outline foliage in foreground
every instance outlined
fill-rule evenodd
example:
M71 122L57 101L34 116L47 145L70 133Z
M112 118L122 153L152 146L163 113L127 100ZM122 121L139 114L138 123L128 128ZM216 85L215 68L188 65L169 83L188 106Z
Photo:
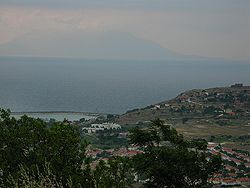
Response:
M63 188L62 182L57 180L56 177L51 171L49 164L46 164L45 167L43 174L42 172L41 174L37 168L37 171L30 174L30 172L26 169L24 167L20 167L20 169L19 174L20 174L18 179L15 179L10 175L7 179L9 185L14 188L22 187L27 188L43 188L47 187L50 188ZM72 186L71 182L69 181L67 186L71 188ZM34 173L38 174L37 175L37 177L34 176Z
M148 128L143 130L138 128L133 129L130 136L132 143L136 144L144 148L144 153L136 155L134 158L134 166L136 171L144 181L145 187L155 187L159 188L168 187L180 187L184 188L193 187L208 187L209 185L207 182L208 177L217 171L218 171L221 165L221 160L220 156L215 156L208 160L206 150L207 146L207 142L201 139L189 141L184 140L182 135L179 135L176 130L172 128L168 125L164 125L164 122L158 119L152 122L152 125Z
M44 165L49 162L50 166L51 172L55 176L57 181L62 183L62 186L66 186L69 178L72 179L73 185L85 185L89 188L89 177L85 176L82 178L87 169L81 168L85 158L85 148L84 143L81 142L79 131L73 127L61 122L59 123L53 123L50 127L43 121L39 119L35 119L24 116L17 120L15 118L11 117L9 111L1 110L0 117L0 170L1 172L0 177L4 186L8 187L12 187L11 181L7 181L10 176L14 179L19 179L23 171L21 171L21 167L25 169L26 173L36 179L38 179L40 174L45 174L44 169ZM21 186L20 182L17 183Z
M28 188L35 187L64 187L111 188L109 187L119 188L132 187L135 182L135 176L138 176L141 184L146 187L203 187L208 186L207 181L208 176L212 174L219 169L221 162L219 157L214 157L208 162L206 158L206 142L203 140L186 141L173 129L166 125L160 120L153 121L151 126L145 129L134 128L130 134L130 139L131 143L142 147L145 152L132 157L134 158L114 157L106 162L102 161L98 163L95 169L90 169L90 161L85 154L86 143L82 142L79 132L75 127L63 122L57 122L48 124L39 119L35 119L24 116L20 120L10 117L10 111L0 110L0 187L24 187Z

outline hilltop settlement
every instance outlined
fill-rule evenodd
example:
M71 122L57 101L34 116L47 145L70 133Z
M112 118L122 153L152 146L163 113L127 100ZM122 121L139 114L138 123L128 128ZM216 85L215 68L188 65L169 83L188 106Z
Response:
M130 157L139 153L143 152L140 148L129 144L127 138L129 129L137 126L142 128L150 123L150 121L158 118L163 120L169 125L173 127L187 139L198 138L205 138L208 142L207 152L211 155L215 155L220 154L223 161L223 167L219 173L209 179L215 186L250 186L250 86L243 86L243 84L235 84L228 87L223 87L204 89L195 89L179 94L176 98L145 107L146 108L131 110L122 115L114 115L100 116L94 119L88 120L83 120L71 123L81 127L82 133L92 144L88 149L88 154L93 160L92 165L93 169L100 160L107 160L112 156L125 156Z

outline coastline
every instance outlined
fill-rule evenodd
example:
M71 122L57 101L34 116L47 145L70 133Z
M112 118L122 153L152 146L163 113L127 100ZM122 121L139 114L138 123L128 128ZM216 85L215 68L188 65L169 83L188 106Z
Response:
M79 112L67 111L33 111L31 112L11 112L11 116L15 117L15 118L19 119L21 116L26 115L33 118L40 118L46 121L53 119L57 121L62 121L65 119L69 120L70 121L78 121L83 118L88 120L91 119L95 119L100 116L107 115L103 113Z

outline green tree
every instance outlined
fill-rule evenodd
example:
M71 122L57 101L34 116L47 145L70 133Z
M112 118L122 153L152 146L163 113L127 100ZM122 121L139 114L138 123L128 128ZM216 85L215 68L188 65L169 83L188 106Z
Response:
M201 139L190 141L184 140L182 135L179 135L176 130L165 124L160 120L155 120L150 127L144 129L134 128L130 133L131 143L144 147L144 153L136 155L132 160L129 158L116 157L106 162L101 161L93 171L90 167L90 159L85 156L86 143L83 142L77 129L66 121L45 123L44 121L24 116L17 120L10 116L10 111L0 110L0 187L21 187L27 184L26 188L35 185L38 187L43 185L44 181L55 187L72 187L103 188L110 187L121 188L130 187L134 181L135 173L138 174L140 179L145 181L145 186L150 187L196 187L207 186L207 178L220 168L221 163L221 159L217 156L208 161L205 150L207 145L206 141ZM49 174L47 169L45 164L49 164L50 169Z
M45 139L48 132L47 132L45 123L41 120L37 120L23 116L21 119L17 120L14 118L10 118L9 111L1 110L0 118L0 130L1 134L0 139L1 144L0 148L0 167L2 171L2 178L4 179L11 174L14 178L19 176L18 172L21 165L28 166L30 170L41 166L45 163L42 160L42 156L44 156L45 152L44 148L46 147Z
M93 175L95 183L95 188L123 188L130 187L134 181L134 174L132 168L132 164L130 159L125 157L115 157L111 159L110 159L106 162L102 161L102 160L97 164L96 168L93 173Z
M182 124L184 124L190 119L186 117L184 118L182 118Z
M72 178L73 183L76 184L87 185L85 184L90 181L85 182L85 178L82 178L83 173L81 168L83 164L85 157L85 147L84 143L81 143L81 138L79 132L76 128L72 126L67 123L54 123L49 130L49 134L47 142L47 154L46 159L51 165L52 170L56 175L56 176L60 178L65 185L69 177Z
M176 130L168 125L165 125L163 121L158 119L153 121L151 126L145 129L134 128L130 133L130 138L132 143L144 147L144 153L136 155L133 159L135 170L143 181L145 187L155 187L159 188L168 187L204 187L208 186L207 178L219 169L221 165L221 159L218 155L210 159L212 160L207 160L206 147L206 142L203 140L195 140L190 142L183 139L182 135L178 134Z
M52 172L55 176L58 182L62 182L63 186L66 186L69 179L71 179L74 186L91 187L91 177L89 177L90 171L89 165L84 165L85 158L85 145L81 140L79 132L76 128L66 123L53 123L48 126L44 121L24 116L17 120L10 116L10 111L2 110L0 112L0 177L2 182L6 187L10 187L8 180L9 175L14 179L18 179L20 176L20 167L24 168L26 172L35 177L38 178L38 172L43 174L44 168L44 164L49 163Z

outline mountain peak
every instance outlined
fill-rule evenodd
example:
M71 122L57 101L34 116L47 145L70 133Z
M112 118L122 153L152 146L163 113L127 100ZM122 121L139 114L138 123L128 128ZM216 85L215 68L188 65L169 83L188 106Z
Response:
M122 32L82 32L78 31L73 33L64 32L56 33L58 32L42 33L34 35L30 34L19 38L6 44L0 45L0 56L26 56L49 57L70 57L96 59L120 59L125 60L129 59L140 60L161 60L178 57L179 54L172 52L156 43L139 38L131 34Z

